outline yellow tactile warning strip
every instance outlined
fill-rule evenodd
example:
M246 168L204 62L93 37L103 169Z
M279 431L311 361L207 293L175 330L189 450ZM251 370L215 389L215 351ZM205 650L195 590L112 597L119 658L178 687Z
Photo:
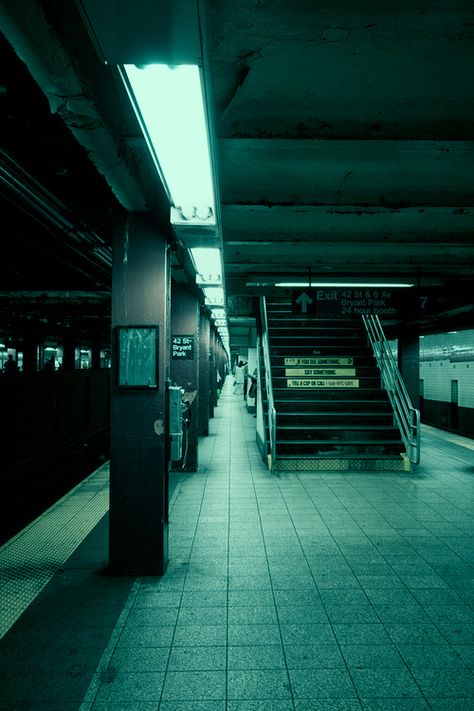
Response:
M41 591L108 510L109 502L109 463L107 462L94 472L27 527L0 548L0 639Z

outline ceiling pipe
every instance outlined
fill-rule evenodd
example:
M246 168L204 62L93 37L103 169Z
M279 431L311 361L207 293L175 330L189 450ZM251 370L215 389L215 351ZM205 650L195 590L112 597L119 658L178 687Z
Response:
M69 249L93 266L109 273L112 265L112 257L111 248L98 234L78 228L67 216L67 207L10 158L6 152L0 149L0 186L4 195L29 215L37 219L48 228L58 232L66 238L65 243Z

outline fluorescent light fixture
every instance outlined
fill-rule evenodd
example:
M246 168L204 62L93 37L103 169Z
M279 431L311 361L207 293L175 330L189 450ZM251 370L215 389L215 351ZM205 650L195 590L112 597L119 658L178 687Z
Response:
M215 326L218 327L227 326L227 321L225 318L221 318L219 319L215 319L214 322Z
M211 309L211 318L216 319L224 319L226 318L226 314L225 309L218 307L216 307Z
M322 288L327 287L356 288L407 288L415 286L411 283L397 283L375 282L311 282L311 285L307 282L281 282L273 284L276 287L299 287L303 288L314 287Z
M170 66L163 64L152 64L139 67L132 64L124 64L121 73L156 167L172 204L187 222L197 224L216 224L215 201L208 132L205 110L203 83L199 67L195 65Z
M0 348L6 348L5 344L4 343L0 343Z
M222 287L204 287L203 291L205 298L205 304L212 306L224 306L224 292Z
M196 273L199 276L202 283L222 283L222 271L220 250L216 248L198 247L189 249L195 267Z

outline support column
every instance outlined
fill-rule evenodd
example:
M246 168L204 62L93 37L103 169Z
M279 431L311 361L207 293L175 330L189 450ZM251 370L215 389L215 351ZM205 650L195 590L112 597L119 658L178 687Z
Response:
M199 361L199 435L207 436L209 433L209 404L210 398L209 377L210 359L209 361L210 338L210 322L209 318L205 312L201 312L200 319L200 329L199 348L200 352Z
M112 336L114 345L112 359L110 494L110 525L109 562L112 575L159 575L165 573L168 557L168 447L166 436L168 426L166 386L169 370L169 295L170 291L167 241L147 221L146 216L135 213L119 219L115 227L113 250L112 291ZM139 388L117 387L118 357L116 345L117 326L134 327L158 326L156 386ZM143 360L139 359L137 367L144 368L146 351L142 348Z
M91 369L99 369L101 365L101 360L100 356L101 348L101 342L100 333L94 335L94 338L91 344Z
M29 374L37 372L37 362L38 342L37 331L35 330L25 332L22 345L23 353L23 371L25 374Z
M209 417L214 418L214 409L217 404L216 381L216 345L215 330L213 325L210 330L209 366Z
M413 405L415 408L419 408L419 381L420 377L419 370L419 329L405 328L399 335L398 342L398 367Z
M75 349L76 345L75 332L73 328L69 328L64 334L63 351L63 365L62 363L63 370L71 371L75 369Z
M177 467L185 471L197 471L198 467L198 396L199 352L199 305L198 298L185 285L172 283L171 296L171 379L173 383L182 387L186 393L182 398L190 403L191 418L184 434L185 456L182 462L177 463Z

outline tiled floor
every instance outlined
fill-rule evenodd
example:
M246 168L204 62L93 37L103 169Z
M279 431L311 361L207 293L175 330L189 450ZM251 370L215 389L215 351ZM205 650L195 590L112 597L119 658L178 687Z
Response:
M92 566L104 564L106 526L101 524L72 559L62 581L46 588L36 603L0 642L0 709L107 711L330 711L468 711L474 708L474 463L472 443L425 428L423 462L416 473L308 473L271 475L261 462L255 443L255 420L226 383L209 436L200 442L200 471L182 481L171 510L171 562L164 578L118 579L100 577ZM42 647L44 659L28 664L24 637ZM39 638L41 609L56 626L56 634ZM69 636L58 631L61 622L71 631ZM63 607L51 606L61 599Z

